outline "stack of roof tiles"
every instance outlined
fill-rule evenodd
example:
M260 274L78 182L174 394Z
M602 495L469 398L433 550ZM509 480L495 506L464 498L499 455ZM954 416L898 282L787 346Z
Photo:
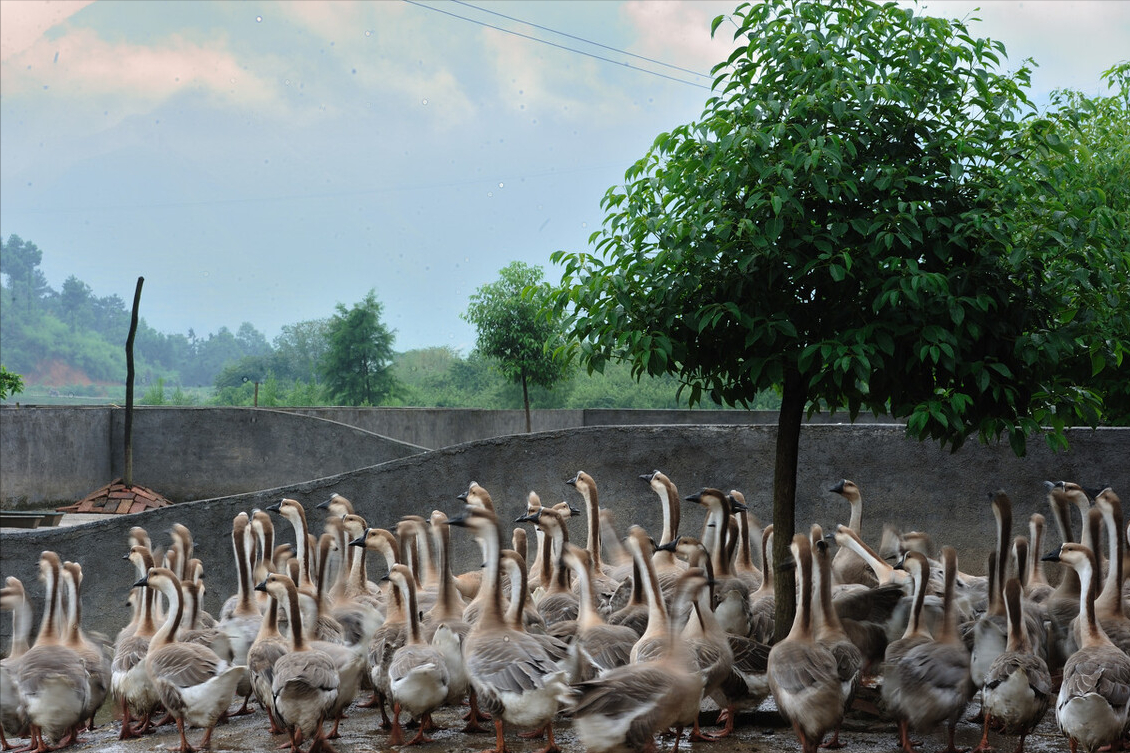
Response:
M137 485L127 486L120 477L74 504L56 508L58 512L71 513L91 513L118 514L135 513L166 506L174 503L148 488Z

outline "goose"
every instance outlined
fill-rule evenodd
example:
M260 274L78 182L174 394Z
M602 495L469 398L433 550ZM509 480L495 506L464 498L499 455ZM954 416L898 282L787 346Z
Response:
M262 619L262 614L254 597L254 585L252 576L254 545L253 532L250 525L250 515L241 511L233 518L231 534L232 548L235 561L237 586L236 603L226 617L222 618L217 627L228 639L231 650L231 663L246 666L248 651L258 634ZM252 713L248 705L252 693L251 678L248 672L236 692L244 699L240 709L231 714L235 716Z
M217 626L203 627L199 616L202 611L199 607L203 597L203 581L181 581L181 588L183 616L174 638L180 642L199 644L208 648L229 664L233 664L233 652L229 636Z
M1130 705L1130 658L1109 640L1096 617L1092 584L1099 571L1099 564L1093 552L1083 545L1068 542L1044 557L1045 561L1060 562L1072 568L1078 575L1080 583L1080 613L1083 627L1080 647L1066 661L1055 707L1060 730L1069 740L1073 753L1079 746L1092 753L1100 746L1117 743L1127 728Z
M488 598L481 617L467 637L464 652L471 683L481 704L493 719L496 733L496 753L505 752L504 724L539 729L545 727L547 739L546 753L557 750L553 735L552 721L561 705L568 701L569 693L564 671L558 668L537 638L507 625L504 619L499 591L500 587L498 520L492 509L468 505L461 514L450 518L449 524L468 529L477 540L482 550L485 566L480 590L487 593Z
M528 534L525 529L519 526L515 526L512 530L511 541L511 547L515 552L519 554L524 562L529 562Z
M5 580L5 585L0 590L0 610L13 612L11 645L7 656L0 660L0 743L5 751L12 748L5 735L27 736L28 721L26 704L19 690L17 679L19 662L30 646L33 617L32 609L21 580L9 575Z
M439 591L439 577L432 551L431 543L426 521L421 516L409 515L403 517L397 527L397 536L400 541L409 543L410 556L404 558L415 580L415 588L420 612L429 611L434 605Z
M992 512L995 520L997 536L994 549L995 556L990 565L991 575L988 609L972 626L971 641L970 674L976 688L982 689L990 665L1006 647L1008 627L1003 603L1002 592L1008 565L1008 548L1011 537L1012 515L1012 504L1007 494L1001 489L989 495Z
M953 547L947 546L942 549L944 571L943 619L937 636L911 648L891 669L898 678L896 682L900 694L897 702L904 751L914 751L907 734L907 729L928 730L945 721L948 728L948 740L947 751L956 751L954 740L958 718L973 696L974 688L970 673L970 654L958 635L955 599L955 584L957 576L957 555Z
M571 684L591 679L597 675L629 662L631 649L639 636L632 628L622 625L612 625L607 623L597 608L591 557L588 551L567 543L562 556L563 564L572 569L580 589L580 599L576 633L573 640L568 646Z
M734 520L736 521L738 534L737 551L733 567L734 571L746 577L750 581L752 590L759 589L764 577L762 571L753 563L752 542L754 537L760 539L760 524L750 514L746 505L744 496L740 491L732 490L727 494L734 501Z
M207 647L175 641L176 628L183 617L182 593L179 580L170 569L156 567L149 570L146 577L133 584L135 588L148 586L161 592L168 600L169 610L166 620L151 640L145 663L164 707L175 718L180 738L179 752L186 753L193 751L185 735L185 724L206 728L201 747L208 747L215 724L230 705L238 685L247 673L247 667L240 665L229 665Z
M58 743L60 747L76 740L79 725L83 722L89 691L87 676L80 655L64 644L61 631L65 624L65 617L61 612L62 562L56 553L44 550L39 559L39 576L45 583L44 612L35 645L22 655L18 665L17 686L26 706L30 735L29 748L40 752L48 749L48 742Z
M1029 529L1030 543L1028 555L1028 563L1026 569L1027 581L1024 585L1024 596L1032 603L1043 604L1049 597L1054 590L1047 579L1040 554L1043 550L1043 540L1046 524L1045 516L1034 512L1029 519Z
M385 606L384 593L377 583L369 579L367 569L367 549L363 547L347 547L348 551L355 551L350 560L351 564L350 576L347 582L345 595L350 599L369 605L375 610L378 623L383 623ZM348 536L347 544L362 536L368 527L366 520L357 514L348 514L342 518L342 524Z
M415 579L405 564L394 565L388 576L401 595L402 602L407 605L407 637L405 643L394 652L388 665L389 687L393 705L393 725L389 741L390 745L414 745L432 740L423 734L429 726L431 713L447 700L449 678L446 659L440 650L424 642L419 619L415 589ZM404 709L421 722L417 734L405 743L399 715Z
M1068 657L1078 648L1071 625L1079 614L1080 596L1080 586L1078 574L1072 567L1061 568L1062 573L1059 582L1045 601L1049 622L1047 660L1050 669L1053 673L1061 670ZM1044 481L1048 503L1061 538L1062 543L1075 542L1072 530L1070 508L1072 502L1065 490L1063 482Z
M268 507L267 511L276 512L290 523L295 533L295 541L294 555L299 564L299 575L300 579L295 585L300 589L312 589L314 584L310 576L310 548L309 541L310 537L305 510L297 500L286 498Z
M514 522L532 522L544 530L546 536L552 543L551 580L543 596L537 602L537 608L548 628L558 623L576 621L579 610L579 600L570 586L569 569L561 565L560 556L569 541L568 530L558 512L551 508L542 507L532 514L520 517Z
M641 636L646 628L648 617L648 606L644 589L643 579L638 566L634 562L629 582L631 586L627 601L624 605L608 616L607 622L612 625L626 625Z
M583 471L578 471L575 476L565 482L576 489L581 495L585 504L587 531L586 549L592 561L593 583L601 609L607 614L607 605L619 587L619 581L611 577L611 568L605 565L602 558L601 525L600 526L598 494L596 482L589 474Z
M774 578L770 562L770 554L772 550L774 525L770 524L762 528L761 547L761 555L763 579L759 588L750 595L750 637L761 643L769 644L774 638L775 601Z
M337 533L329 531L319 536L313 549L318 555L313 565L314 586L310 588L300 588L299 597L300 606L306 610L304 624L310 626L311 635L317 639L335 643L348 643L346 630L342 623L330 612L329 594L332 577L334 553L337 546Z
M813 602L813 633L817 644L827 648L836 660L837 673L841 686L844 713L850 708L858 689L864 665L864 654L849 638L832 603L832 560L828 552L828 546L820 526L814 525L811 529L814 587L818 596ZM832 749L843 747L839 740L840 725L836 724L832 740L823 746Z
M287 731L279 725L274 706L273 683L275 673L274 668L277 660L289 650L289 641L278 631L279 601L264 588L260 590L256 585L257 593L268 593L268 603L258 632L248 651L247 662L252 688L256 698L267 713L270 732L274 734L281 734ZM265 582L272 572L267 572L260 584Z
M754 589L752 578L734 575L731 568L730 547L731 540L730 525L734 499L720 490L707 487L685 498L708 508L707 521L713 523L717 532L717 542L710 550L712 576L714 581L713 594L716 617L726 632L747 637L751 629L751 616L749 608L749 596Z
M1123 566L1125 545L1122 508L1118 496L1108 487L1095 496L1095 507L1101 515L1106 525L1110 563L1102 590L1095 600L1095 614L1102 628L1112 643L1124 651L1130 653L1130 618L1125 614L1122 595L1123 583ZM1080 626L1076 620L1076 640L1081 643Z
M656 494L659 499L662 516L662 528L658 545L661 547L670 543L678 538L681 515L679 493L675 484L658 469L651 473L640 475L640 479L645 481ZM676 571L675 577L688 567L685 562L677 559L671 551L658 549L653 557L656 571L662 581L666 572Z
M277 719L290 736L290 749L298 753L301 737L311 738L311 744L307 753L334 749L325 742L323 725L337 704L340 679L334 662L326 653L311 645L306 639L302 623L302 610L298 607L297 588L288 576L272 573L254 588L267 593L284 606L291 627L287 651L277 658L274 664L271 682L272 706Z
M482 508L494 512L493 502L490 493L482 486L472 479L467 490L457 496L465 505ZM473 600L476 595L481 584L483 573L482 568L476 568L454 576L456 586L462 596L468 600Z
M846 584L852 583L865 585L869 587L877 585L876 573L856 551L841 546L832 560L832 571L837 583ZM840 495L850 503L850 517L847 527L858 536L862 536L861 522L862 518L862 498L860 489L852 480L843 479L827 491Z
M638 753L655 750L655 734L677 724L700 677L691 670L689 657L673 626L668 621L667 611L652 561L652 544L643 529L633 525L625 541L625 547L634 559L649 611L649 634L661 641L650 661L634 661L574 686L578 695L573 712L573 727L582 744L592 753ZM674 748L677 753L679 739L677 735ZM697 697L694 710L697 717Z
M1043 719L1054 691L1048 669L1044 660L1033 652L1033 646L1028 639L1021 610L1022 587L1019 579L1011 579L1005 584L1004 598L1009 627L1007 648L994 661L989 670L982 690L984 718L983 736L973 753L988 753L991 749L988 743L988 730L991 723L1006 734L1020 736L1015 753L1023 753L1025 739Z
M382 717L381 728L391 729L392 723L385 709L385 702L389 697L387 666L394 652L403 645L407 634L407 622L406 605L402 602L399 590L394 588L387 597L385 620L374 633L368 647L368 663L370 680L374 691L374 696L368 705L379 707ZM385 558L389 573L400 561L400 543L388 529L368 528L362 536L350 542L350 546L361 547L377 552Z
M145 659L151 640L157 629L155 615L156 592L151 588L141 589L138 605L139 620L134 631L116 642L114 656L111 665L111 692L120 704L123 714L121 731L118 739L123 740L139 736L150 729L150 716L160 703L158 694L145 666ZM126 556L134 563L135 567L146 572L155 565L150 549L142 545L134 545ZM134 718L139 718L142 722L140 728L136 729L131 725Z
M81 624L82 610L81 585L83 578L81 564L69 561L63 563L61 575L67 594L67 621L63 634L64 644L76 652L81 658L87 677L89 689L83 718L87 723L87 729L93 731L94 727L94 717L109 693L111 680L111 662L106 652L106 642L96 642L89 639L82 630Z
M908 730L909 718L903 703L907 697L901 686L903 675L899 670L899 665L912 649L930 642L932 638L922 619L922 610L925 599L928 564L926 556L914 551L905 553L898 566L911 577L913 584L913 596L905 630L902 637L890 642L885 651L882 674L883 678L881 694L886 709L895 719L899 728L899 744L905 749L912 749Z
M464 608L461 598L454 584L450 566L450 530L445 512L434 510L429 517L434 549L438 555L439 589L436 604L423 618L424 639L443 654L448 676L448 691L447 704L457 703L468 695L469 681L463 655L463 644L472 626L463 618ZM478 727L476 718L472 727Z
M843 693L835 658L829 650L815 641L812 620L812 557L809 537L803 534L795 534L789 549L799 572L799 595L794 622L787 636L773 646L769 653L767 670L771 691L780 712L791 724L805 753L815 753L825 734L840 724L844 713Z

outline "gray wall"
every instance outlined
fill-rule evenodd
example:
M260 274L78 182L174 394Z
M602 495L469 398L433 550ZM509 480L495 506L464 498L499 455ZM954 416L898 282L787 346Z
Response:
M408 408L326 408L292 409L141 407L135 409L133 438L134 480L177 502L235 494L340 473L429 449L451 446L485 438L525 433L524 411L498 410ZM0 509L52 508L72 503L124 474L124 409L111 407L3 406L0 412ZM678 424L776 424L775 412L622 410L534 410L531 421L535 432L587 426Z
M312 507L335 491L349 497L373 526L390 527L405 513L426 514L437 508L452 514L461 508L456 497L473 478L490 490L507 536L529 490L537 490L545 504L580 497L565 481L584 468L599 484L601 505L612 510L621 534L631 522L658 533L661 521L656 497L637 476L657 468L670 475L684 497L706 485L743 491L757 517L769 522L775 428L768 426L671 426L583 428L490 439L410 456L339 475L234 497L199 501L64 529L4 532L0 537L0 576L15 575L39 595L34 571L39 552L49 548L84 565L84 619L89 627L113 636L126 620L125 597L133 577L130 565L122 559L131 525L147 527L156 545L167 545L169 525L179 520L194 532L198 553L207 568L207 608L214 613L234 588L229 522L238 511L267 506L285 495L305 503L313 529L320 530L322 515ZM932 533L938 544L951 543L959 550L962 570L981 573L994 538L987 494L998 487L1009 491L1015 506L1015 533L1026 533L1026 520L1032 512L1048 513L1042 481L1066 479L1088 484L1110 484L1116 491L1130 488L1130 428L1070 431L1072 451L1056 454L1035 442L1028 456L1018 460L1005 445L968 445L955 454L904 438L902 427L886 425L808 425L802 430L798 480L798 528L817 522L828 528L849 518L846 502L826 490L843 476L857 481L864 495L864 538L877 545L883 522ZM453 531L459 568L478 567L480 557L463 532ZM700 508L684 502L683 532L699 536L703 518ZM574 541L584 541L584 523L577 519L570 524ZM278 540L294 541L284 523ZM379 576L383 568L371 565L372 575Z
M285 409L298 413L326 418L430 449L435 449L491 437L525 433L525 415L523 410L495 410L456 408L364 408L320 407ZM777 424L777 411L604 409L578 410L531 410L531 428L536 432L582 427L605 426L678 424L682 425L703 424L747 425L752 424ZM844 415L816 414L809 420L813 423L840 422Z
M133 480L137 484L151 488L175 502L231 495L335 474L420 452L421 448L324 419L265 409L183 408L140 407L133 412ZM4 509L50 508L72 503L124 474L124 408L6 407L0 409L0 504Z

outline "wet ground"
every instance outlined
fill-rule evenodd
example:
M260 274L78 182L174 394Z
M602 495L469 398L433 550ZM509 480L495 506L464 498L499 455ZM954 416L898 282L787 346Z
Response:
M792 753L802 750L792 731L776 712L770 698L757 712L740 715L734 736L716 742L688 743L684 734L678 750L700 753L742 753L753 751ZM105 753L138 753L164 750L179 743L174 726L168 726L142 739L117 741L121 725L104 710L98 730L84 734L84 742L66 750ZM275 749L286 741L285 736L268 735L265 713L259 711L251 715L234 718L230 723L217 727L212 738L212 751L265 751ZM899 750L894 723L856 709L847 716L841 737L847 753L894 753ZM388 734L379 728L380 712L353 706L341 726L342 737L332 743L340 753L372 753L404 749L387 743ZM446 728L432 733L433 742L413 746L421 753L470 753L494 748L494 734L466 734L461 732L460 709L443 709L435 715L437 723ZM1059 753L1068 749L1067 742L1059 733L1054 720L1054 710L1050 709L1041 725L1027 740L1025 749L1031 753ZM975 702L969 706L957 733L957 747L968 749L976 745L980 737L980 726L967 718L978 710ZM563 721L555 725L556 740L564 753L583 753L584 749L572 731L570 722ZM544 747L544 741L527 741L508 730L507 747L513 753L535 753ZM946 748L945 735L939 731L915 737L924 753L935 753ZM990 742L997 751L1010 753L1016 748L1017 738L990 734ZM671 751L675 744L671 738L659 739L658 751ZM710 731L716 712L703 713L704 731ZM187 737L193 746L200 741L203 731L193 729Z

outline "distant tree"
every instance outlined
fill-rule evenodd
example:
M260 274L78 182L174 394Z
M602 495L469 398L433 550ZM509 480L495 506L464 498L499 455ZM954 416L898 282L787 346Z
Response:
M553 254L566 267L558 307L569 312L581 359L597 371L610 359L627 359L637 375L673 373L688 390L693 404L706 395L721 403L747 405L761 390L781 386L774 472L775 561L786 562L794 521L799 433L805 410L845 408L853 420L861 410L904 418L910 435L957 447L972 434L988 442L1006 434L1018 454L1059 396L1072 392L1086 413L1098 414L1095 391L1059 381L1058 370L1088 328L1069 333L1058 327L1067 289L1085 286L1072 274L1057 278L1058 287L1041 277L1060 254L1049 226L1032 229L1013 211L1033 190L1017 173L1034 151L1018 115L1027 108L1028 68L1011 75L998 73L1003 44L972 38L964 22L920 16L913 9L861 0L769 0L739 6L734 14L736 50L716 71L714 90L699 121L660 135L649 151L604 198L605 223L591 238L597 253ZM793 575L780 570L776 622L780 639L793 620ZM1085 252L1069 268L1085 267Z
M75 276L71 275L64 281L60 294L60 302L64 318L71 327L72 331L77 330L80 320L84 322L89 315L93 295L90 287Z
M0 365L0 399L4 399L11 395L17 394L23 391L24 387L22 378L19 374L8 371L3 365Z
M319 364L328 349L328 335L329 319L314 319L283 326L280 333L273 341L272 367L279 377L316 384L319 378Z
M236 341L240 346L245 354L251 356L263 356L271 353L272 349L265 336L260 332L249 322L243 322L237 331L235 337Z
M20 313L31 313L40 296L49 289L45 277L38 267L42 260L42 252L34 243L24 240L17 235L11 234L7 241L0 241L0 273L7 275L14 303L20 307L15 310Z
M370 290L363 300L349 309L339 303L328 327L328 349L321 362L321 370L327 392L332 399L343 405L378 405L395 389L395 381L389 369L393 359L394 332L389 330L381 321L383 306L377 301L374 290Z
M477 351L494 360L506 379L521 385L527 432L531 432L529 386L533 384L549 389L568 374L567 360L557 357L557 351L563 343L558 319L551 315L550 286L544 282L541 268L516 261L501 270L499 280L482 286L471 296L469 307L462 317L477 327Z

